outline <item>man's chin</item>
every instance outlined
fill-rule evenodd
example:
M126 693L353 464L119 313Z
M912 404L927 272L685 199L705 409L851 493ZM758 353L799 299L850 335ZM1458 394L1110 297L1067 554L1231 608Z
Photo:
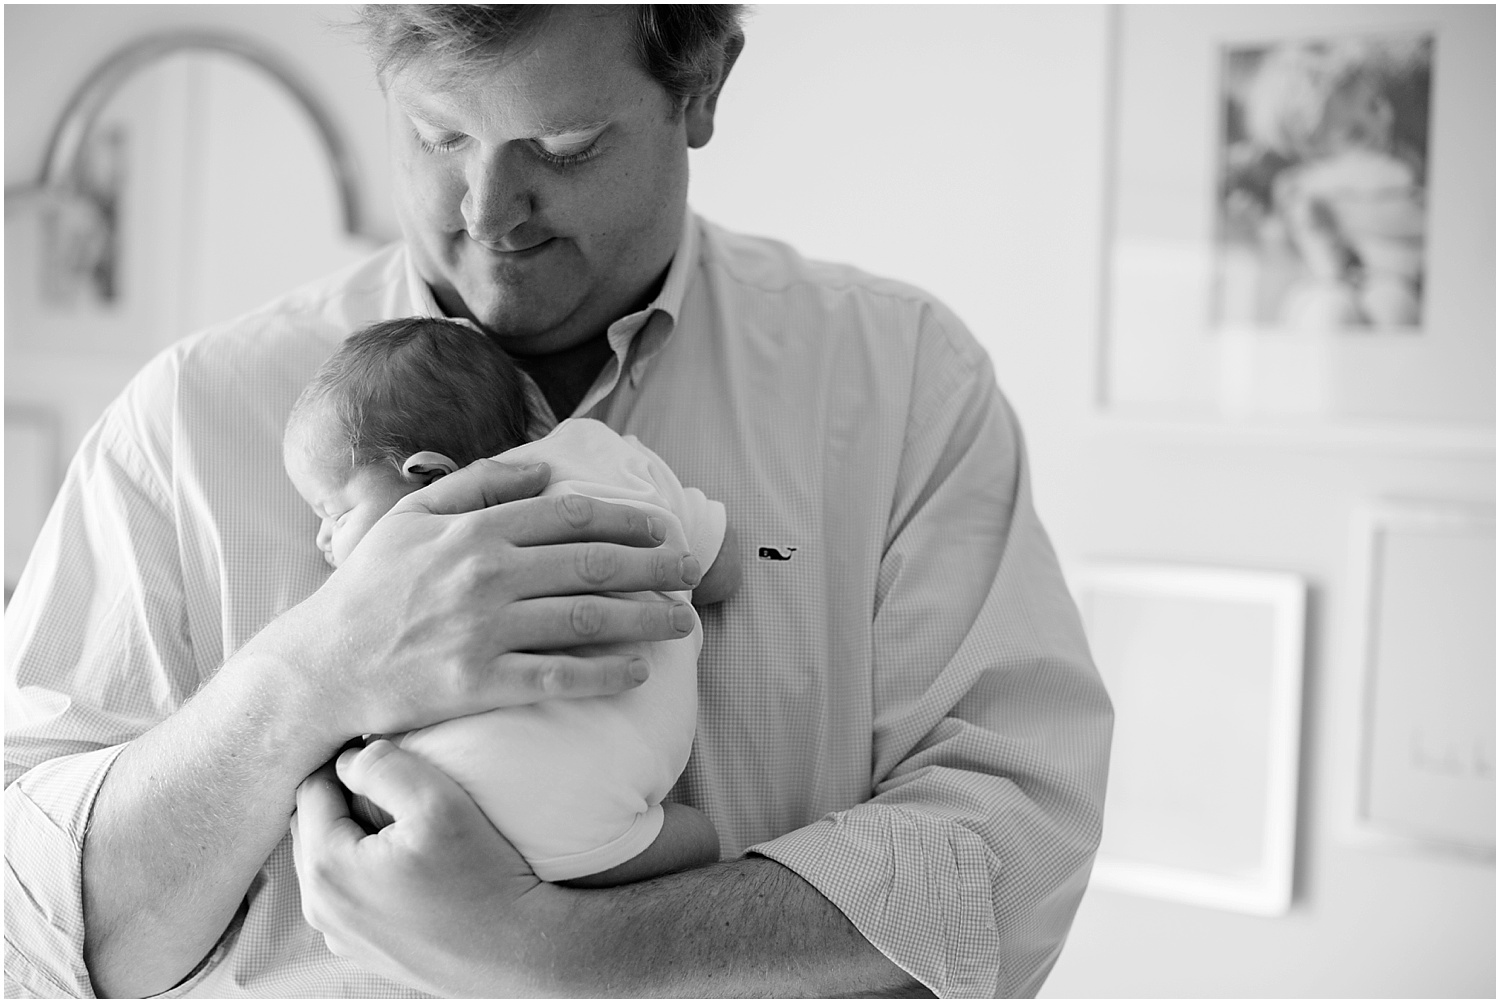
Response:
M547 296L538 294L534 287L527 289L503 278L486 275L482 277L466 276L457 284L446 277L437 281L427 280L437 302L447 316L471 321L492 335L507 339L528 339L545 333L559 324L572 312L549 304Z
M539 308L537 304L481 304L480 308L472 311L471 319L512 353L524 355L542 354L565 346L567 339L565 328L572 311Z
M485 262L483 267L474 267L476 262L468 261L463 269L448 269L436 280L427 280L445 314L474 322L516 354L540 354L568 347L570 322L576 321L587 296L579 292L584 276L547 274L548 272Z

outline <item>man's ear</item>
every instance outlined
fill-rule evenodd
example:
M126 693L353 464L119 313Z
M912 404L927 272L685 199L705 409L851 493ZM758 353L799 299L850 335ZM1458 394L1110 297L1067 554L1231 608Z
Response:
M703 93L690 97L684 110L689 148L700 148L706 145L712 137L717 98L733 66L744 46L745 39L743 33L738 33L727 41L721 69L713 87Z

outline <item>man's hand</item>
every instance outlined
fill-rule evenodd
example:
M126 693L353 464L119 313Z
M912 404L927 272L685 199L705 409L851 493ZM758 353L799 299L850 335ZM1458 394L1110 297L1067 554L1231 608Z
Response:
M390 806L396 821L370 836L352 819L331 767L319 770L300 786L292 826L297 874L305 916L334 953L397 981L433 994L477 998L525 997L906 995L923 990L868 943L835 906L794 873L769 859L751 858L719 863L607 889L574 889L541 882L456 783L415 755L382 740L339 756L336 775L352 790Z
M547 889L459 786L420 758L381 739L363 748L347 750L337 758L337 781L332 766L322 767L300 786L291 828L304 917L323 934L330 951L396 981L442 996L489 996L504 984L508 959L519 959L529 950L524 938L508 934L509 906L547 893ZM389 806L396 821L370 836L352 819L338 779L352 791ZM516 982L513 993L524 995L529 986ZM483 971L475 971L475 959L484 959Z
M648 669L639 658L590 654L587 645L674 639L691 633L695 620L688 605L616 598L593 593L689 589L702 575L695 558L661 544L666 529L637 509L577 496L535 498L550 476L545 465L519 469L493 460L481 460L404 498L378 523L318 592L266 629L245 648L283 663L285 680L326 749L323 760L348 739L362 734L399 732L482 711L559 696L589 696L619 692L642 682Z

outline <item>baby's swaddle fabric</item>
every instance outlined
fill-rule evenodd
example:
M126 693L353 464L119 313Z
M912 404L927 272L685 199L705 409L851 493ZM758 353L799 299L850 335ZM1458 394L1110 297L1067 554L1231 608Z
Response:
M460 718L393 737L401 746L424 757L459 783L544 881L560 881L596 873L629 860L647 848L660 832L663 816L660 805L684 768L691 749L697 714L696 662L703 641L701 623L687 638L599 649L636 652L651 665L651 677L638 688L610 697L555 700ZM553 477L544 495L574 493L637 506L659 517L668 529L668 542L694 553L706 570L718 554L725 530L724 507L693 488L684 488L667 465L634 437L622 437L598 421L570 418L545 437L502 454L499 458L514 463L548 462ZM686 603L690 592L666 593Z

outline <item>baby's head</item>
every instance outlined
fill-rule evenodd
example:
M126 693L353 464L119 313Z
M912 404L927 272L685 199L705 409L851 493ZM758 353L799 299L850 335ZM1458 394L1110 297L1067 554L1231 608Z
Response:
M526 441L529 418L523 378L511 358L484 334L459 322L421 317L379 322L350 335L334 355L320 367L293 407L284 436L284 463L297 491L323 521L316 540L328 563L338 567L373 524L405 495L480 458L497 454Z

